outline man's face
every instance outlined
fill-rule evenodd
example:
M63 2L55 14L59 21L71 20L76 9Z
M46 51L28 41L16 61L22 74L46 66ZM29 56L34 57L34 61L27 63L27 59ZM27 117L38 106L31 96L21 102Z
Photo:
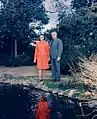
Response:
M51 33L52 39L56 39L57 37L57 33L55 32L53 32Z

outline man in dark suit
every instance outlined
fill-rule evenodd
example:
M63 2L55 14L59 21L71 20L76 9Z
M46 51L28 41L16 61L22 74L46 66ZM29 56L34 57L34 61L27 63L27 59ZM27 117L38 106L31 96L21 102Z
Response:
M52 39L50 51L51 63L52 73L52 77L53 81L60 81L60 61L63 49L63 45L62 41L58 38L57 37L57 31L56 33L55 31L51 33Z

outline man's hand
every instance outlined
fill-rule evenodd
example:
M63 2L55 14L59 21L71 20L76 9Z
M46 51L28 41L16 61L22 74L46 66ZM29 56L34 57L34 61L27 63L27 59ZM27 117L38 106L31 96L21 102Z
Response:
M58 56L57 61L60 61L60 57L59 58Z

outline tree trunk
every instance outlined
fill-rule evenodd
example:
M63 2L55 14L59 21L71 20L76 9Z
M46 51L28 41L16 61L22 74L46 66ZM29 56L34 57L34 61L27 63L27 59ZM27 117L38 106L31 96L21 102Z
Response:
M17 40L15 38L15 58L17 58Z

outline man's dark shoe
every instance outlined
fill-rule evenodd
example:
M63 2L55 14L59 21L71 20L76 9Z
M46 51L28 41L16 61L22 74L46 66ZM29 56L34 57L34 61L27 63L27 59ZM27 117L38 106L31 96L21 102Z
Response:
M54 79L51 81L56 82L56 80Z
M58 80L55 81L60 82L59 78Z

